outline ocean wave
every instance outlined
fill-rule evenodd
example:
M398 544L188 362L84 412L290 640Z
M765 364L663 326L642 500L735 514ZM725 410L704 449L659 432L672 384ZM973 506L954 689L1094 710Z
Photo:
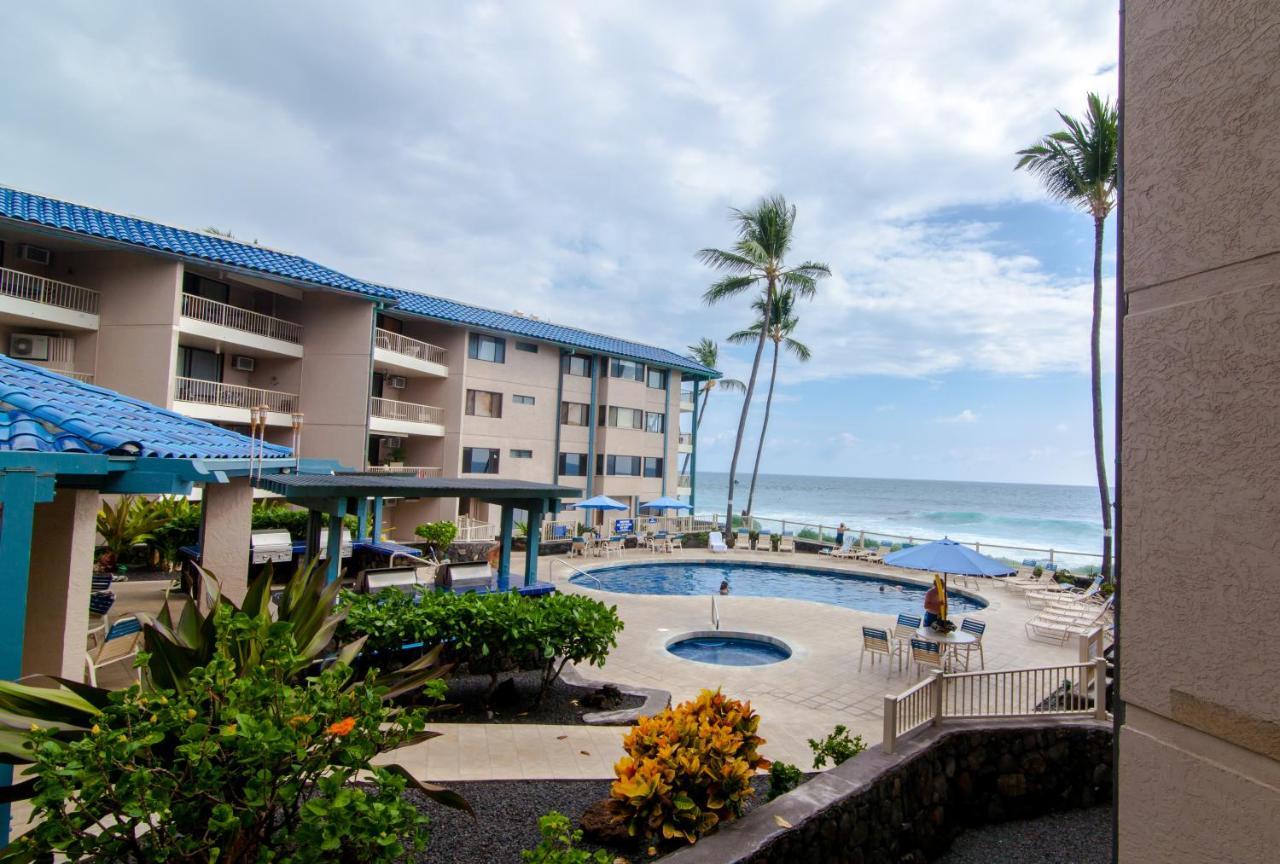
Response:
M1097 522L1074 519L1046 517L988 514L978 511L932 511L912 514L917 519L929 524L944 526L976 526L997 528L1006 527L1010 528L1031 529L1038 533L1065 531L1084 534L1095 534L1101 529Z

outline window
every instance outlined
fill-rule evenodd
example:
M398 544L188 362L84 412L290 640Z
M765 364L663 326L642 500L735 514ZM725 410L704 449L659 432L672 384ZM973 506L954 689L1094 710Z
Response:
M607 468L607 474L613 476L641 476L643 460L639 457L631 456L608 455L606 460Z
M627 360L613 359L611 363L610 375L614 378L620 378L638 381L644 380L644 369L643 365Z
M515 345L516 350L531 353L538 353L538 346L536 343L517 341L516 340Z
M462 473L472 473L495 474L499 472L499 450L491 448L479 448L465 447L462 453Z
M563 359L562 367L565 374L583 377L591 377L592 371L591 358L587 356L575 355L565 355Z
M660 433L664 432L665 426L665 416L663 413L651 412L645 412L644 417L644 427L647 432Z
M197 296L226 304L229 300L229 284L207 278L194 273L184 272L183 277L183 293Z
M646 383L649 388L665 390L667 387L667 370L649 367L647 371Z
M466 414L471 416L501 418L502 414L502 393L468 389L466 393Z
M569 402L562 402L561 411L561 423L565 425L578 426L588 426L590 422L590 408L589 404Z
M212 382L220 382L222 378L222 366L221 357L212 351L184 346L179 346L178 353L178 373L180 377Z
M600 406L600 425L607 425L611 427L637 429L644 429L644 412L640 410L615 406Z
M513 396L513 401L515 404L528 405L535 405L535 397L526 395L521 395L517 394Z
M660 457L645 457L643 461L643 476L647 478L661 478L663 475L663 466L664 460Z
M559 475L564 476L587 476L588 458L586 453L559 453Z
M509 451L510 457L514 459L531 459L533 456L533 451L528 449L513 449Z
M505 363L505 339L474 333L469 336L469 348L468 355L471 359L475 359L497 363Z

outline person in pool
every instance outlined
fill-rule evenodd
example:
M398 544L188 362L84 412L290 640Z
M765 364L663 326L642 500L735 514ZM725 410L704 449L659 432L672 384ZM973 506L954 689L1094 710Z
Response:
M723 579L720 585L719 590L720 595L728 595L730 592L730 585L727 579Z
M940 619L941 604L936 584L930 586L924 597L924 615L923 626L927 628L930 627Z

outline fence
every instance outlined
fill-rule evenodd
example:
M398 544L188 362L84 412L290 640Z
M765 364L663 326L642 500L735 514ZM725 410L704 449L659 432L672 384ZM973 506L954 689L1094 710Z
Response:
M442 365L447 365L447 353L446 349L390 331L378 328L375 335L375 343L377 348L389 351L409 357Z
M297 344L302 342L302 325L184 292L182 296L182 316L261 336Z
M401 474L420 477L442 477L442 467L394 465L369 465L367 471L378 473Z
M458 530L454 541L492 541L498 533L498 527L492 523L481 522L465 515L460 515L455 521Z
M958 719L1063 716L1091 716L1104 721L1108 717L1106 698L1107 661L1100 656L1087 662L1008 670L950 673L938 672L901 694L884 696L883 749L888 753L894 752L897 742L916 729Z
M191 378L177 377L175 381L175 400L235 408L250 409L265 405L270 412L291 413L297 411L298 398L296 394Z
M0 268L0 294L16 298L90 314L98 314L99 291L7 268Z
M371 397L371 412L372 416L384 419L421 423L443 424L442 411L439 407L394 400L377 397Z

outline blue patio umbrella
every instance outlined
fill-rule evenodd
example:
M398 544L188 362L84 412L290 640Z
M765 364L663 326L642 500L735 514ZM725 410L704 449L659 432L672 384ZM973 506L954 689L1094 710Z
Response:
M941 596L941 617L946 619L946 574L981 576L1008 576L1016 571L1008 564L980 553L949 538L943 539L889 554L884 559L885 564L918 570L929 571L942 574L940 590Z
M617 501L604 495L599 495L571 505L574 509L605 510L628 510L627 505Z
M686 503L670 497L664 496L647 503L640 505L638 509L643 510L667 510L671 509L680 510L693 510L692 506Z

